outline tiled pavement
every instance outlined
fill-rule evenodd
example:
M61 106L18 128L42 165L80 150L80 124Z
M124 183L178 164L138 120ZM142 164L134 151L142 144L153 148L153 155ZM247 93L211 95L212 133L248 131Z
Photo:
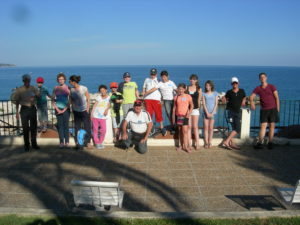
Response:
M195 151L190 154L183 152L176 152L173 147L150 147L149 152L144 155L140 155L133 150L126 151L107 146L105 150L86 150L82 151L66 150L60 150L55 147L45 147L39 151L24 153L20 147L0 147L0 207L21 208L36 208L70 211L74 206L70 184L71 179L88 180L118 181L125 192L124 206L121 210L130 211L184 212L223 211L273 210L300 209L299 205L289 206L284 205L276 191L276 187L292 187L300 177L300 153L299 146L289 147L278 147L273 150L264 150L256 151L249 147L245 147L240 151L230 151L217 148Z

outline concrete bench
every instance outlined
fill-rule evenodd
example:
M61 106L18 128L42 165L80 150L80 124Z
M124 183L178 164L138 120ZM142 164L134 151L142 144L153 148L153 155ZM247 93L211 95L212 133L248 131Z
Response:
M117 206L121 208L123 202L124 192L120 190L119 182L108 182L86 181L72 180L71 183L73 191L74 201L77 208L81 205L89 205L94 206L96 211L110 210L111 206Z
M295 203L300 203L300 180L299 180L296 185L295 188L277 188L278 191L286 203L292 204Z

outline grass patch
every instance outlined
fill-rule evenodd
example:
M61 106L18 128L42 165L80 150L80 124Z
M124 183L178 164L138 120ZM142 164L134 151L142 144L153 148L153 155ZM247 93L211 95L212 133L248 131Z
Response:
M75 217L47 217L25 216L10 215L6 216L0 216L0 224L7 225L283 225L300 225L300 217L284 218L253 219L105 219L97 217L93 218Z

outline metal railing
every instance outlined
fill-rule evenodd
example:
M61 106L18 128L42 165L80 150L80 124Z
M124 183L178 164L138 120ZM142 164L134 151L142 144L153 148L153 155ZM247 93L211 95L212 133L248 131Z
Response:
M21 123L20 121L16 119L16 109L15 105L12 101L8 100L0 100L0 136L16 136L22 134ZM280 122L275 126L279 129L288 129L293 125L300 125L300 100L281 100L280 103L281 107L280 114ZM217 115L215 121L215 128L225 131L228 127L225 116L225 112L226 104L219 103ZM251 130L254 134L259 129L260 123L259 114L260 116L260 106L258 101L256 105L257 105L256 110L251 112ZM55 111L52 106L51 101L48 101L48 127L51 128L56 129L56 120ZM203 128L203 117L204 116L200 115L199 120L199 128ZM70 129L74 128L73 116L71 113L70 122ZM165 119L165 124L169 124L169 120ZM166 116L163 117L166 118Z

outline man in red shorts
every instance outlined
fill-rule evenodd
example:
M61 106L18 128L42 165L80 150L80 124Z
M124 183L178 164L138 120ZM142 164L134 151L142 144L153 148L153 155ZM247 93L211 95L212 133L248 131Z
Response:
M143 86L143 95L146 109L152 118L154 113L155 115L156 122L160 123L161 134L162 133L164 137L167 133L167 132L163 125L162 109L161 104L161 94L159 90L158 89L158 85L159 83L157 79L157 70L154 68L150 70L150 77L145 79Z

